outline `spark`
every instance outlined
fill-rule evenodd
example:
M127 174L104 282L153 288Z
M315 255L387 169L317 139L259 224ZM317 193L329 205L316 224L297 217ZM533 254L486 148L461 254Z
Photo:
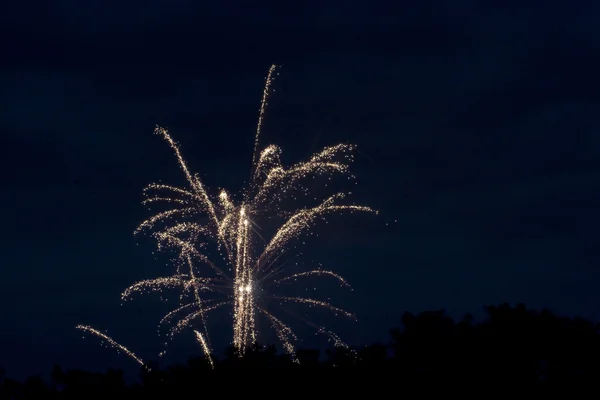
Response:
M350 284L338 273L320 268L306 271L291 270L294 264L280 259L292 252L294 243L304 235L312 234L318 223L337 213L378 213L372 208L345 202L351 192L338 192L320 200L309 184L311 179L339 176L355 179L350 170L356 145L342 143L326 147L306 160L287 167L281 162L282 149L274 143L259 149L265 113L276 68L274 64L268 71L260 107L252 157L250 181L241 191L233 194L223 189L215 191L203 184L200 176L191 171L182 154L181 147L165 128L157 126L153 132L165 140L173 152L185 178L186 186L182 187L153 183L144 188L142 205L166 207L139 224L133 234L148 233L156 242L158 250L174 250L176 271L170 276L143 280L133 284L122 293L122 300L130 300L135 294L162 293L168 290L181 289L180 303L160 319L159 332L166 326L169 341L187 328L193 329L197 340L213 368L208 328L208 315L225 306L232 306L232 342L241 356L257 339L257 317L266 318L286 352L295 360L294 344L298 339L289 324L282 321L267 305L280 308L284 313L291 304L319 308L353 319L355 315L320 299L277 295L273 290L282 283L297 283L311 277L331 277L347 288ZM80 328L99 336L143 365L141 361L128 350L100 332L88 327ZM298 318L327 336L339 347L343 342L336 333ZM300 200L306 207L299 208L292 204Z
M252 163L254 165L256 161L256 155L259 144L259 140L264 118L264 114L266 109L268 97L270 93L270 89L273 79L273 74L278 66L275 65L271 65L268 72L266 79L265 84L263 91L263 95L259 112L259 116L255 138Z
M274 283L281 283L290 280L295 280L299 277L303 277L315 275L320 276L331 276L339 281L343 285L341 286L350 287L350 284L340 275L328 270L322 270L318 269L304 272L296 273L280 279L274 281Z
M308 304L312 306L317 306L326 308L330 310L341 314L347 317L352 319L356 319L355 315L351 313L340 308L334 306L326 302L309 298L295 297L279 296L274 297L280 300L299 303Z
M179 286L183 286L188 282L181 276L174 275L176 276L156 278L140 281L129 287L121 295L122 300L127 301L134 295L140 293L161 292L165 288L174 288Z
M297 362L294 345L293 346L292 341L296 341L297 337L291 329L285 324L277 318L263 308L259 308L259 311L266 315L271 322L272 326L275 330L278 337L285 349L291 356L294 361Z
M208 360L210 364L213 369L215 368L214 362L212 358L210 349L207 344L206 340L202 334L196 330L194 330L195 336L196 334L197 339L201 345Z
M107 335L95 329L88 326L81 325L77 325L76 329L89 333L101 338L109 345L114 348L118 351L121 351L141 365L146 367L146 363L132 352L124 346L118 343Z

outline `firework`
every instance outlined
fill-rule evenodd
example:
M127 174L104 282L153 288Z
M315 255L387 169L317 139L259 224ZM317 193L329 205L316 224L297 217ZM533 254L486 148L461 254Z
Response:
M235 197L223 190L214 194L204 185L197 174L192 174L183 157L178 144L163 127L157 127L154 132L164 138L173 151L187 181L185 188L153 183L144 189L144 204L162 204L168 206L141 223L134 233L147 233L156 240L159 249L174 249L177 255L175 260L176 268L173 275L137 282L122 292L122 300L128 300L137 294L181 288L180 305L162 318L161 327L167 326L170 338L187 328L200 325L200 330L194 329L196 337L211 364L207 318L209 313L223 307L232 307L232 342L241 356L257 339L256 319L262 315L274 330L284 349L294 357L294 343L299 339L290 327L265 306L267 298L281 308L291 303L326 309L337 315L354 318L353 314L317 298L274 295L269 289L277 285L293 283L297 284L307 277L325 277L337 280L344 287L350 286L339 274L319 268L301 271L287 268L281 257L290 251L295 241L312 230L316 224L332 213L376 212L369 207L345 203L348 193L336 193L312 206L299 209L289 204L298 199L304 204L317 199L307 184L311 178L338 174L353 178L349 171L355 147L349 144L340 144L325 148L305 161L286 168L280 160L281 150L277 145L266 146L260 151L260 139L267 102L276 67L272 66L268 73L261 103L252 158L250 183ZM142 364L139 358L109 337L89 327L79 326L78 328L99 336L114 347L123 351ZM329 337L336 346L346 346L335 333L308 321L304 321L316 331ZM278 227L269 238L260 233L263 220L276 221ZM212 254L209 249L217 249Z

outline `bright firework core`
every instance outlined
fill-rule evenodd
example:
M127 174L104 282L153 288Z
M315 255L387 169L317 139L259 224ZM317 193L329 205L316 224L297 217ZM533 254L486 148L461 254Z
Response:
M250 284L245 285L247 286L239 287L239 291L243 294L245 292L251 292L252 290L252 285Z
M285 306L291 304L323 308L335 314L355 318L352 314L318 298L274 295L269 289L299 282L308 277L330 277L347 287L348 283L336 273L317 267L300 271L287 268L280 258L292 250L294 240L310 232L317 223L333 213L375 212L369 207L339 203L351 193L336 193L320 201L305 182L317 176L345 175L350 179L349 164L352 160L353 145L341 144L327 147L315 154L307 161L286 167L280 162L281 149L275 145L268 145L259 152L260 136L266 104L275 67L269 69L263 94L254 144L250 184L237 196L231 196L224 190L215 195L205 187L198 174L192 174L181 154L179 146L164 128L157 127L155 133L163 137L173 150L187 181L186 188L153 183L144 190L144 204L162 203L172 206L141 223L134 233L149 231L160 249L170 248L177 253L176 270L173 275L140 281L126 289L122 295L122 300L128 300L135 294L161 291L176 288L181 289L180 305L162 318L159 327L170 326L168 335L170 339L188 327L199 326L194 332L199 343L211 363L207 319L210 312L224 306L233 307L233 343L240 354L257 341L256 318L266 319L286 351L294 357L295 344L298 339L292 329L277 316L279 311L294 316ZM259 235L257 222L268 214L278 223L275 232L271 237ZM297 318L327 337L337 346L346 346L336 334L303 318ZM100 337L112 346L124 351L124 347L93 328L77 326L82 330ZM286 199L318 202L318 204L304 208L286 208ZM267 303L281 309L273 310L261 301L267 298L277 300ZM218 249L218 258L206 250L212 245ZM126 353L140 363L144 362L127 349Z

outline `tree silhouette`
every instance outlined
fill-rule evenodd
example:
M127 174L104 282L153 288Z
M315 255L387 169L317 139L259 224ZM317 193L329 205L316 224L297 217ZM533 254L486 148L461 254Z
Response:
M456 322L442 310L427 311L418 314L404 313L401 318L401 325L391 330L389 344L380 343L354 348L330 348L322 356L320 351L312 349L298 349L295 360L287 354L280 354L274 346L262 346L256 343L248 348L241 357L233 347L226 349L222 357L213 356L214 368L206 357L195 357L182 364L162 367L156 362L150 363L149 368L142 368L137 383L126 384L122 370L109 369L104 373L95 373L79 370L64 370L56 365L51 372L49 383L34 375L22 382L10 378L4 369L0 369L0 399L78 399L97 396L134 399L155 396L185 396L223 368L337 368L373 368L393 370L393 374L366 375L372 391L378 388L372 385L378 378L382 389L390 386L400 389L412 384L425 389L429 384L443 385L456 384L461 390L476 386L491 391L500 390L508 386L546 390L559 386L573 388L595 383L600 375L600 325L584 319L560 317L547 310L529 310L522 303L513 307L507 304L485 307L486 319L477 324L469 314ZM319 379L306 380L299 390L316 387ZM342 383L343 388L355 387L366 378L362 378L350 384ZM232 387L236 392L244 388Z

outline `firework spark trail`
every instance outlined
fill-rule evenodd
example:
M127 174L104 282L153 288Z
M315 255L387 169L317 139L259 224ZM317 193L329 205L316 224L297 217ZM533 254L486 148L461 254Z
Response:
M206 337L206 338L199 332L195 330L195 332L200 342L211 365L214 370L214 364L210 354L209 347L207 342L208 338L208 331L206 317L206 312L201 313L201 320L202 324ZM200 289L198 285L194 285L193 289L194 293L194 298L197 305L200 310L205 311L204 304L205 303L202 299L200 295L199 290ZM194 271L193 263L190 255L187 255L187 261L189 266L190 276L195 282L196 278Z
M335 333L322 327L317 327L317 331L322 334L328 336L333 342L335 347L340 347L345 349L349 349L349 346Z
M99 337L108 343L112 347L119 351L121 351L133 359L142 366L146 367L146 363L134 354L134 353L105 334L95 329L88 326L81 325L77 325L76 329L87 332Z
M198 241L199 236L204 235L211 235L210 231L205 227L195 223L187 222L182 222L168 228L160 233L163 234L173 236L182 233L189 233L194 234L195 239L197 239L193 241Z
M353 180L348 168L353 159L354 144L342 144L326 147L306 161L294 164L287 168L281 162L281 148L275 145L268 145L259 152L260 137L275 67L271 66L267 76L261 103L253 150L250 183L239 193L240 201L222 189L215 197L202 183L198 174L192 174L180 151L179 143L175 142L166 129L157 126L154 132L165 140L174 152L187 181L187 188L153 183L144 188L144 205L165 205L172 208L160 211L140 224L133 233L148 232L156 241L158 250L175 250L179 255L174 259L177 269L173 276L145 280L135 283L123 292L122 299L126 300L139 293L147 293L176 288L182 288L179 305L162 317L159 325L172 324L168 334L171 338L200 319L204 333L194 329L196 337L212 365L206 314L228 304L233 306L233 344L241 355L256 339L256 315L263 315L270 322L285 350L293 355L293 344L297 339L290 327L264 308L262 301L268 298L278 300L279 306L283 302L320 307L355 319L353 314L320 300L309 298L276 296L263 290L273 284L297 282L298 278L326 276L333 277L343 286L350 287L347 281L332 271L318 269L300 272L283 270L288 262L279 262L280 257L289 252L292 241L307 233L318 221L335 212L351 213L356 212L378 213L370 207L339 203L350 193L336 193L313 207L287 210L284 206L287 199L297 200L296 194L305 195L311 201L319 201L304 183L307 179L325 175L342 174ZM267 237L257 220L263 218L283 219L272 236ZM126 349L102 333L86 327L87 331L98 335L119 349ZM204 294L223 295L225 290L226 300L203 298ZM324 328L319 329L337 342L342 343L338 336ZM220 257L211 257L209 247L215 245ZM225 267L217 266L223 260Z
M170 322L172 319L176 317L176 315L183 311L187 311L192 308L196 306L196 304L194 303L189 303L181 306L169 312L165 315L162 318L159 323L160 324L164 324Z
M285 301L300 303L316 306L322 307L330 310L334 312L337 312L351 319L356 319L355 315L347 311L340 308L334 306L326 302L314 299L308 298L299 297L277 296L273 296L273 298Z
M273 74L278 66L272 64L268 72L263 92L263 95L260 108L258 121L254 144L253 156L252 161L252 165L255 165L256 161L256 156L259 144L259 140L264 118L264 114L266 109L268 97L270 93L270 89L273 79ZM254 171L252 171L252 172L254 176Z
M159 292L166 288L174 288L184 286L187 281L184 276L178 275L173 276L156 278L140 281L129 287L121 294L121 300L126 301L136 294Z
M177 203L188 206L192 204L192 202L182 199L174 198L162 197L155 196L148 198L143 201L142 204L145 205L157 202L164 202Z
M174 186L154 183L149 185L143 189L143 193L145 193L152 190L166 190L193 198L197 197L196 196L195 194L191 192Z
M351 350L352 353L356 354L356 352L349 347L337 334L329 330L322 326L320 326L295 313L288 310L283 310L288 314L301 321L307 325L313 328L317 333L328 337L329 341L333 342L335 347L345 348L343 349Z
M341 276L337 274L332 271L316 269L317 270L305 271L307 272L296 273L291 275L274 281L274 283L280 283L301 277L316 275L319 276L324 276L326 275L331 276L338 280L343 286L347 287L351 287L349 283Z
M192 177L191 173L188 168L186 163L181 154L179 146L171 137L166 129L158 126L155 129L155 133L161 135L169 144L175 153L180 166L184 172L189 184L194 190L201 203L205 208L216 228L219 226L219 222L213 203L207 193L198 175L197 174Z
M258 192L253 201L256 206L263 203L268 200L272 202L283 199L281 196L268 196L274 188L279 192L285 192L291 189L297 181L312 175L323 174L330 172L338 172L343 173L348 171L348 165L340 162L325 162L323 160L337 156L341 153L352 150L354 146L339 144L341 145L330 147L325 149L312 160L308 162L300 163L287 170L277 163L266 175L266 179L257 189ZM352 161L347 155L348 161ZM257 182L253 184L257 187Z
M320 217L329 212L346 210L368 212L376 212L372 209L364 206L342 205L334 205L335 200L345 197L341 192L325 200L324 202L314 208L301 210L288 219L273 237L271 241L266 247L258 260L259 264L265 261L275 253L282 250L288 242L298 237L305 230L309 228L316 218Z
M134 232L135 235L145 229L152 229L156 223L162 221L167 220L177 215L188 216L194 213L198 210L192 207L181 209L174 209L159 213L147 220L142 223L138 227Z
M285 349L295 362L297 362L294 346L291 341L297 341L297 337L291 329L285 324L283 322L261 307L258 307L259 311L266 315L271 322L272 326L275 330L278 337Z
M177 334L183 331L187 327L189 327L191 322L196 318L201 317L207 313L225 305L231 303L228 301L223 301L209 307L206 307L197 311L191 313L187 315L183 318L178 321L175 326L172 327L169 334L172 337Z
M210 364L213 369L215 368L214 362L211 355L211 352L206 340L202 334L196 330L194 330L194 332L198 341L201 345L206 356Z
M194 245L185 240L178 237L161 232L157 232L152 235L158 240L159 250L161 247L161 242L165 242L181 250L183 256L192 255L204 264L205 264L212 268L218 275L227 280L232 280L229 276L205 255L199 252L194 246ZM180 271L178 268L177 272L179 275Z

